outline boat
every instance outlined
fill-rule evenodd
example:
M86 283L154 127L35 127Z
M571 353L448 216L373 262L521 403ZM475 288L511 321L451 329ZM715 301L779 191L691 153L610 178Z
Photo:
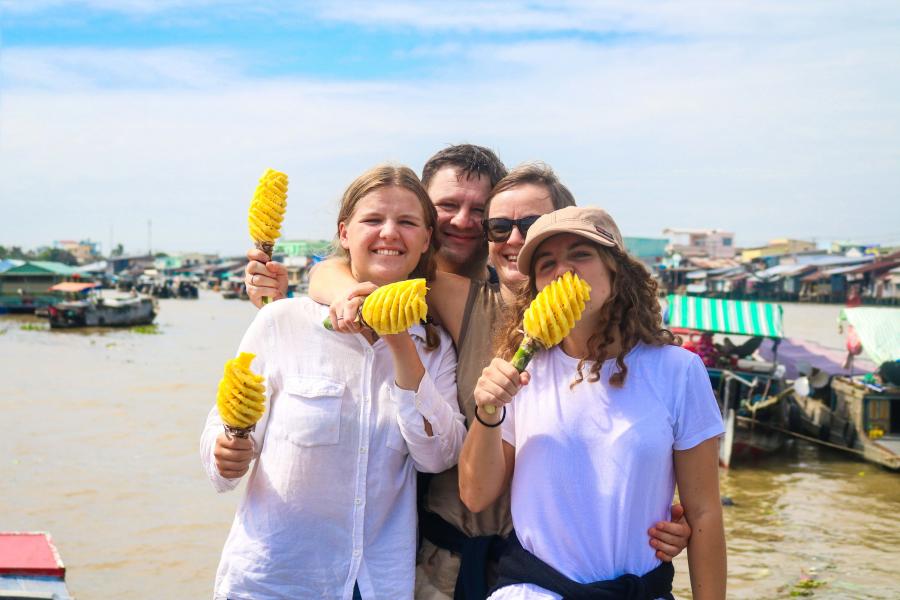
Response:
M788 436L789 401L790 391L784 380L784 367L775 360L765 361L756 357L756 352L766 338L771 339L775 348L783 337L782 306L770 303L716 299L671 294L667 298L665 321L670 330L682 337L682 346L698 354L706 366L712 387L720 406L726 432L720 440L720 464L729 468L735 460L766 456L780 449L785 443ZM742 343L735 343L728 337L717 341L723 334L748 336Z
M67 588L65 581L66 569L49 534L42 532L0 532L0 598L23 599L74 600Z
M795 382L796 390L791 399L790 429L833 447L855 453L864 459L892 470L900 470L900 379L897 374L897 362L900 358L900 309L862 307L844 309L840 317L841 327L853 333L848 346L848 356L842 365L820 365L801 375ZM852 374L854 365L868 365L868 373ZM861 351L872 361L867 363L853 357Z
M115 292L107 293L98 292L84 299L61 302L48 309L50 328L134 326L152 324L158 309L153 298L135 293L123 294Z

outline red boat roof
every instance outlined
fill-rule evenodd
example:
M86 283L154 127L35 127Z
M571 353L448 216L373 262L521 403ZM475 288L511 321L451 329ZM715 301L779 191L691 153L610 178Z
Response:
M0 575L50 576L65 579L65 568L51 539L49 534L37 532L30 533L18 532L0 532Z
M94 282L61 282L49 288L49 291L70 292L79 292L99 286L101 284Z

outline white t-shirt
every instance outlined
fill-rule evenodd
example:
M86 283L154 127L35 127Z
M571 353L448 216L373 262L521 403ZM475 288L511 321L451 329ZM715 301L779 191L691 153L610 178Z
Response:
M585 380L570 390L578 360L568 356L558 347L538 354L529 366L532 381L513 399L502 427L503 439L515 447L515 468L512 483L512 517L516 533L523 547L574 581L585 583L613 579L627 573L643 575L660 565L646 531L658 521L669 520L675 485L673 451L689 449L723 433L723 424L705 367L696 355L676 346L655 347L639 344L624 358L629 370L623 388L610 386L608 377L618 370L613 359L603 362L600 380L589 384L585 365ZM557 595L530 584L502 587L491 599L558 599Z

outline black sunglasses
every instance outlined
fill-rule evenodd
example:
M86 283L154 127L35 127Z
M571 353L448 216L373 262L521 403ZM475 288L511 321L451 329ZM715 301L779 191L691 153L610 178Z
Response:
M487 238L490 242L501 243L507 241L511 235L514 226L518 229L523 239L526 235L528 230L542 215L532 215L513 220L506 218L492 218L486 219L483 223Z

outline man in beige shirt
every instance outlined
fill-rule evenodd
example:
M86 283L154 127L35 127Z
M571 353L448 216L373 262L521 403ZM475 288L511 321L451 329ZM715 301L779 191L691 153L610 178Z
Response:
M473 389L481 371L491 361L493 326L505 304L511 302L521 278L514 261L529 224L537 216L575 203L571 194L546 164L525 164L509 174L494 153L477 145L449 146L432 157L423 168L423 181L438 214L438 277L430 283L429 306L456 343L458 354L458 405L470 423L474 417ZM416 598L422 600L458 598L482 600L493 582L495 558L512 526L508 493L483 512L471 513L459 499L457 469L420 479L420 531L422 539L418 555ZM311 283L310 295L318 301L332 304L332 320L338 331L355 332L354 317L361 301L371 290L363 285L353 288L345 267L330 259L317 268ZM258 305L260 296L283 298L287 288L286 270L276 262L263 263L265 257L251 249L245 277L249 297ZM660 558L669 560L686 546L690 531L677 506L672 517L680 522L661 523L649 531ZM485 235L489 199L492 205L493 228ZM354 288L347 295L334 292ZM493 268L488 267L488 249Z

